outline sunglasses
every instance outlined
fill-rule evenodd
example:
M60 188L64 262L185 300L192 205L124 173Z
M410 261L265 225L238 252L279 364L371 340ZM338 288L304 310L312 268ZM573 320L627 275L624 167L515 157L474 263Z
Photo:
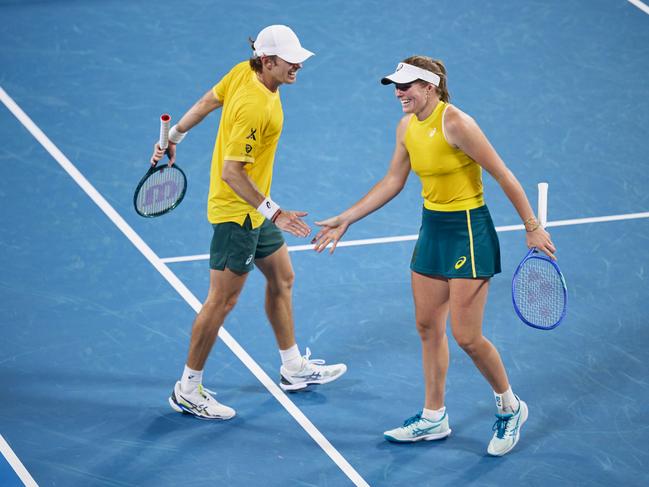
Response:
M411 87L414 83L414 81L409 83L403 84L394 83L396 89L397 89L404 92L410 89Z

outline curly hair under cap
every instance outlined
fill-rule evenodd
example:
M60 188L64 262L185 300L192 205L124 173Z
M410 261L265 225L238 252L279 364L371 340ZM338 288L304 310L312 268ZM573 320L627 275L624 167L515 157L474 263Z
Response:
M262 73L263 67L262 58L255 55L254 52L255 49L254 44L255 41L249 37L248 40L250 46L253 51L253 55L249 59L249 64L251 68L257 73ZM274 61L278 57L274 55L272 56L266 56Z
M437 92L440 99L445 102L449 102L450 98L450 94L448 90L447 81L447 74L445 66L441 60L436 60L426 56L411 56L402 61L404 63L409 64L434 73L440 77L440 82L438 87L436 87Z

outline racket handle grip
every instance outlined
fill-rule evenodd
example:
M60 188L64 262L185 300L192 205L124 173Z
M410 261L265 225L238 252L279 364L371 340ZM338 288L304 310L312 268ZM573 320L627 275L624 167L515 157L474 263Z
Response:
M168 146L168 141L170 126L171 117L167 114L163 114L160 118L160 130L159 145L162 150L166 150Z
M547 221L547 214L548 192L548 188L549 186L547 182L538 183L538 216L540 225L545 228Z

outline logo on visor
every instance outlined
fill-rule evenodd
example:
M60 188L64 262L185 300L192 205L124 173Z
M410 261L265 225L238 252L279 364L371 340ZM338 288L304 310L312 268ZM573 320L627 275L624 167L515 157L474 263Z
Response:
M404 64L403 63L399 63L396 70L397 72L401 70L404 66Z

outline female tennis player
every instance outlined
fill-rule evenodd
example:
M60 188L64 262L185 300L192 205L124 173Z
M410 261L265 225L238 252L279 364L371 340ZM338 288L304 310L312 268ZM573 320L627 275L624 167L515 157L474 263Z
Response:
M331 243L331 253L350 225L386 204L403 189L411 168L419 177L422 184L423 208L422 223L410 266L417 327L421 339L425 385L424 410L405 421L403 426L384 432L388 441L405 442L442 439L450 434L449 418L444 405L445 386L449 357L446 323L449 312L452 333L459 346L465 351L494 390L497 409L495 431L487 450L490 455L500 456L509 452L518 442L521 428L528 416L528 407L512 390L500 355L494 346L482 333L483 314L491 277L501 271L498 237L483 195L482 168L494 177L524 222L527 247L536 247L553 258L556 250L549 235L539 224L521 185L499 156L474 120L449 102L446 69L441 61L422 56L413 56L398 64L396 71L381 80L384 85L393 84L405 115L397 125L395 150L387 173L363 198L339 215L316 223L322 228L313 240L316 252L321 252Z

